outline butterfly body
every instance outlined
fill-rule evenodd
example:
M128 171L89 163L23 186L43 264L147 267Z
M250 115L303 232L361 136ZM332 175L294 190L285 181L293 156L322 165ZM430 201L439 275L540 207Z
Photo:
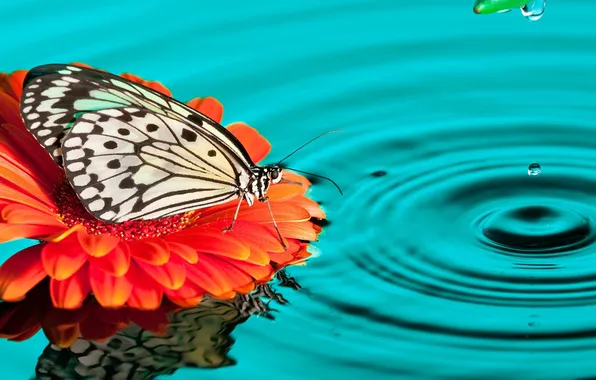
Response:
M239 200L236 216L243 200L252 205L256 201L268 202L266 195L270 185L282 181L282 171L277 165L257 166L242 145L230 132L213 120L188 106L149 88L106 72L69 65L41 65L30 70L24 81L21 103L21 115L27 128L56 162L64 168L66 177L84 206L94 217L105 222L119 223L131 220L156 219L228 202L235 199Z

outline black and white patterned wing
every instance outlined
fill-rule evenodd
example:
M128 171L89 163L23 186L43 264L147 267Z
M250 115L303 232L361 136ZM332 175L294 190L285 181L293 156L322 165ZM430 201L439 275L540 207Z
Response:
M98 219L112 223L143 219L155 219L226 202L239 197L239 190L248 184L250 169L225 143L209 134L205 134L193 124L138 108L127 107L85 113L79 117L70 130L63 142L64 167L67 178L86 209Z
M25 125L58 164L62 164L62 154L61 149L63 140L68 131L83 114L106 109L129 107L142 108L155 114L194 124L199 133L209 138L216 139L248 167L255 166L245 149L233 135L216 122L186 105L149 88L109 73L97 70L62 64L51 64L35 67L29 71L24 81L23 92L21 100L21 114Z

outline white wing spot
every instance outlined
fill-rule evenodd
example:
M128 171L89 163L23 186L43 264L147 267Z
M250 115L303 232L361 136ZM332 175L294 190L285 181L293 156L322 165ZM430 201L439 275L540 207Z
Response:
M90 211L98 211L102 210L105 206L105 201L102 199L97 199L89 204L88 207Z
M116 109L104 109L106 110L101 110L97 112L108 116L117 117L122 116L122 112L120 110Z
M69 70L59 70L58 73L65 75L66 75L73 73Z
M81 82L77 79L72 77L64 76L66 77L62 77L62 80L72 83L76 83Z
M36 93L32 92L27 92L25 95L25 96L30 97L34 95Z
M30 85L29 88L34 89L38 88L40 86L36 84L32 84L34 85Z
M30 98L26 98L23 102L24 104L28 104L34 102L35 100L34 98L28 97Z
M91 179L91 178L89 175L83 174L75 177L74 176L73 182L75 186L84 186L90 183Z
M23 108L22 112L25 113L27 113L31 111L32 110L32 106L28 106L24 108Z
M101 215L102 220L112 220L116 215L116 213L112 211L109 211Z
M53 84L57 86L68 86L69 84L68 82L61 80L56 80L51 82L53 83Z
M43 137L51 134L51 129L44 129L37 132L37 135Z
M82 144L82 139L79 137L73 137L66 140L63 145L70 148L73 147L80 147L83 143Z
M78 134L86 134L91 133L94 127L94 124L86 122L79 122L76 124L76 128L71 129L71 133Z
M35 113L33 113L28 115L25 117L29 120L34 120L38 118L39 116L39 114Z
M71 90L67 87L50 87L41 93L42 96L45 96L49 98L60 98L65 96L65 92L70 91Z
M77 150L72 150L67 152L66 154L66 158L69 160L76 160L84 157L84 151L81 149L75 149Z
M55 137L51 137L47 139L44 143L45 146L50 146L54 144L58 139Z
M83 169L84 168L84 164L81 162L75 162L67 166L68 170L75 172Z
M31 124L30 129L32 129L33 130L38 128L41 124L41 122L33 122L35 123Z
M96 114L92 113L86 113L81 116L81 119L87 119L85 120L95 121L99 120L100 116Z
M83 70L79 68L74 66L67 66L66 68L69 70L79 72L77 71L81 71Z
M39 112L49 112L54 114L59 113L64 113L68 111L67 109L63 108L55 108L52 106L61 100L57 98L53 99L49 99L42 101L39 105L36 110Z

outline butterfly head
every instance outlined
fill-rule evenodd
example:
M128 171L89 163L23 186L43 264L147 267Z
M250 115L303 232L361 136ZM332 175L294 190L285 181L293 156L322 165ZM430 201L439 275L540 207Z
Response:
M268 165L270 166L259 167L255 167L252 169L254 177L251 183L251 188L250 193L254 194L260 201L264 200L267 192L271 184L276 184L280 182L282 178L282 169L277 165Z
M282 169L277 165L271 165L266 168L271 182L271 184L276 184L280 182L282 178Z

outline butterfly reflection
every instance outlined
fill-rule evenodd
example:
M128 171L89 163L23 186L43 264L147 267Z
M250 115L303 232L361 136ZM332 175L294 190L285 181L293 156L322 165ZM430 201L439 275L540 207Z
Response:
M274 319L273 310L269 305L271 301L286 305L286 300L269 285L262 285L249 295L242 295L230 300L206 298L196 307L182 309L174 305L166 304L156 311L142 311L131 309L108 310L103 308L92 300L77 310L61 310L53 308L49 296L47 283L41 283L21 302L0 304L0 337L14 341L24 341L36 334L41 328L50 341L39 357L33 379L38 380L127 379L144 380L170 374L183 367L214 368L229 366L237 363L228 354L235 341L231 336L233 330L253 316L257 316ZM279 285L299 289L299 285L282 271L278 273Z

